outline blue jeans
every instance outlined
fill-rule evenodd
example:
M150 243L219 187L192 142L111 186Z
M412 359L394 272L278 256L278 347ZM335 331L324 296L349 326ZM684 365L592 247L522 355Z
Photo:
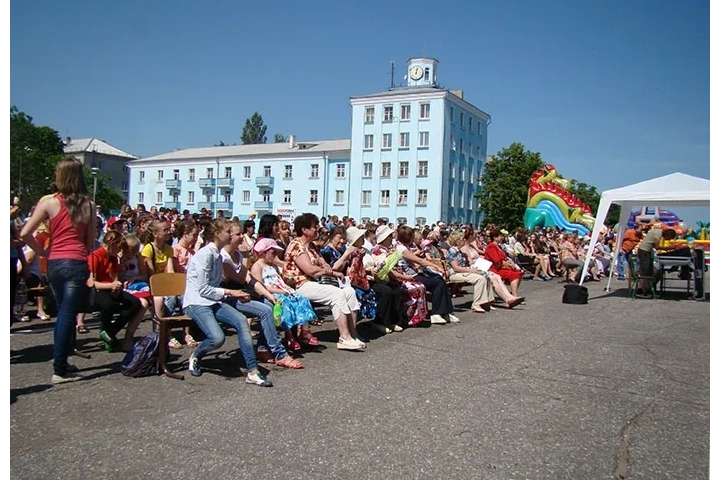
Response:
M86 284L89 274L88 262L78 260L63 259L47 260L47 276L49 285L55 300L58 312L54 330L54 343L53 364L54 374L65 376L67 372L68 356L74 348L76 318L81 308L88 298L89 290Z
M222 346L225 340L225 335L220 325L221 323L236 330L240 350L244 358L247 370L252 371L257 370L257 363L247 320L244 315L227 303L220 302L210 306L189 305L184 312L195 321L206 337L193 352L196 358L201 359L205 354Z
M272 355L275 360L281 360L288 355L277 332L277 328L274 323L273 313L273 309L265 303L258 301L252 300L248 302L241 302L236 300L228 301L229 304L234 306L237 310L249 317L257 317L260 319L261 333L257 343L267 345Z
M620 250L617 261L617 276L620 277L625 277L625 264L627 261L627 255L624 251Z

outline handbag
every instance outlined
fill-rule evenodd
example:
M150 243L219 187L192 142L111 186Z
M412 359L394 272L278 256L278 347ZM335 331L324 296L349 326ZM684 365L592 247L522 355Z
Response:
M338 278L337 278L333 276L324 275L319 277L318 282L319 283L323 285L331 285L339 288L339 283Z

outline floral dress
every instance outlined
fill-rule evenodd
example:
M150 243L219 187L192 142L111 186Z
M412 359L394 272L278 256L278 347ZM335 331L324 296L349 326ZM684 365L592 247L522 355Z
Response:
M262 271L262 281L264 285L270 286L282 290L286 293L273 293L274 297L281 300L282 304L281 321L281 328L286 331L297 325L303 325L309 322L318 319L310 302L307 298L285 284L277 269L267 264Z
M364 318L374 319L377 314L377 308L378 304L375 291L371 289L364 266L363 259L366 253L364 249L360 248L357 252L352 254L350 258L349 265L346 272L355 291L360 307L360 315Z
M408 320L409 325L416 325L424 321L428 314L426 294L426 288L422 283L410 280L400 281L400 286L404 292L401 301L405 308L405 314ZM382 262L388 253L387 249L377 244L371 254ZM404 260L400 260L393 270L403 274L403 267L401 264ZM404 267L408 267L406 261ZM414 273L413 276L418 273Z

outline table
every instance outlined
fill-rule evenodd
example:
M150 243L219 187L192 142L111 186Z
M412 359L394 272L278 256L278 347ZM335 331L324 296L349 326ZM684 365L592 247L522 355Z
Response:
M660 286L659 290L661 295L665 293L666 283L667 280L676 281L686 281L686 291L689 297L691 293L691 284L693 277L692 275L688 274L687 279L671 278L667 278L666 274L668 268L675 267L681 267L686 266L690 269L692 269L694 265L693 256L680 256L658 255L657 260L661 268Z

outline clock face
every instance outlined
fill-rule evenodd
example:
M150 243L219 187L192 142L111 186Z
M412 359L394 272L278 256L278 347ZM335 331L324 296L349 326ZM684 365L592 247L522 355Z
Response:
M411 79L416 81L422 78L424 72L422 67L418 65L411 67L410 72L410 77Z

